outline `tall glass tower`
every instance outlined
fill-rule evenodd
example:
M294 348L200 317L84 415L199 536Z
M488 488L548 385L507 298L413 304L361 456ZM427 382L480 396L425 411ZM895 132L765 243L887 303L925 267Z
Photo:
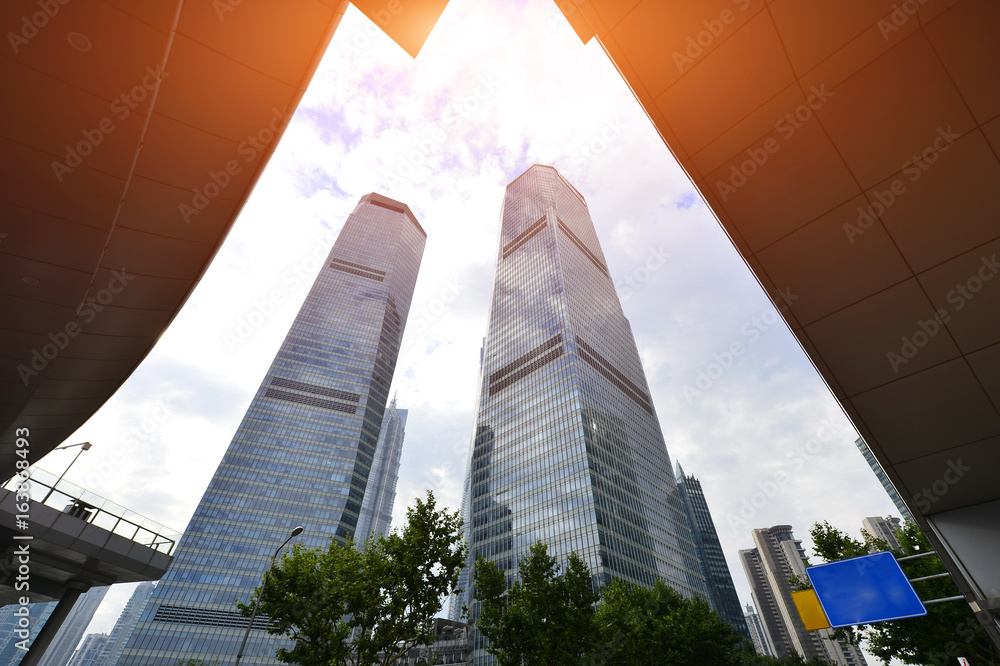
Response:
M897 491L879 463L862 437L859 437L855 443L883 487L899 511L904 520L908 522L915 522L910 512Z
M122 653L141 616L143 610L156 585L153 581L144 581L138 585L121 613L110 634L106 638L95 661L98 663L115 664Z
M742 636L747 639L751 638L727 562L700 481L692 475L686 475L678 462L676 470L676 478L682 501L695 544L696 551L705 583L708 600L713 610Z
M385 411L375 455L356 533L355 540L360 543L370 536L384 534L389 530L396 491L405 427L408 411L404 409L397 409L395 397Z
M659 578L688 596L705 594L703 580L668 455L628 320L624 315L583 196L552 167L534 165L506 187L489 324L482 360L481 383L464 502L471 557L482 554L512 573L534 542L543 541L560 560L574 550L587 561L598 585L615 577L647 586ZM475 663L489 663L479 636L472 638ZM478 610L471 604L473 622Z
M297 524L306 528L296 542L308 547L325 548L332 533L342 542L357 529L401 339L427 235L406 205L372 192L362 198L347 221L238 428L176 551L173 565L156 588L118 663L139 666L173 666L179 660L196 659L229 663L237 653L248 621L236 611L234 599L247 600L269 565L271 555ZM265 633L266 619L256 619L243 664L276 664L275 649L282 641Z

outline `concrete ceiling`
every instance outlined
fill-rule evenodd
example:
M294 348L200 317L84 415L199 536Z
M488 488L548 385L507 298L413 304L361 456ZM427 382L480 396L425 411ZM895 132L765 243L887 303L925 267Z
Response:
M1000 5L990 0L842 0L820 3L797 0L594 0L557 3L584 42L596 36L773 301L783 309L785 320L921 524L946 552L970 599L1000 598L995 554L1000 546L1000 487L993 481L1000 459L1000 111ZM961 540L948 536L947 521L964 525ZM992 569L980 556L992 551Z
M348 5L340 0L284 0L280 2L149 2L138 0L100 0L40 3L34 0L12 0L0 4L0 22L7 41L0 48L0 79L7 94L0 108L0 323L0 469L14 473L14 429L28 428L31 460L37 460L75 431L117 390L155 343L195 287L225 237L273 151Z

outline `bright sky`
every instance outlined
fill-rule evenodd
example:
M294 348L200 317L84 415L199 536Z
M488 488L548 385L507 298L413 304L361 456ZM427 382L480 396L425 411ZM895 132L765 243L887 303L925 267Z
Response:
M857 434L734 248L670 153L596 40L584 46L550 0L452 0L415 61L351 7L266 172L205 277L156 347L117 394L69 440L94 442L66 478L179 531L185 527L346 216L364 193L376 191L409 204L429 235L394 381L400 407L409 410L394 516L397 523L413 498L432 488L443 504L458 508L474 412L479 349L486 327L504 186L533 163L554 165L586 198L610 268L632 325L671 457L702 482L742 603L750 602L749 588L736 552L752 546L750 529L788 523L807 544L810 524L824 519L857 536L863 517L897 512L853 444ZM135 586L123 584L111 590L88 632L109 631ZM53 452L40 466L59 474L76 452Z

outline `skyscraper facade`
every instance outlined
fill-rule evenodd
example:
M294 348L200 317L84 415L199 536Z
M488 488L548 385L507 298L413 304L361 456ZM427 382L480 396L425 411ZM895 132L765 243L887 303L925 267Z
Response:
M59 602L52 602L29 604L28 626L24 627L19 616L15 615L15 611L20 610L20 606L13 604L0 608L0 664L7 666L17 666L26 654L26 648L32 643ZM27 629L28 633L27 639L16 633L14 629L21 630Z
M888 546L890 550L900 551L901 547L896 536L897 531L901 529L901 524L900 519L893 516L881 517L865 517L862 522L862 530L875 537L884 540Z
M102 656L105 652L105 648L109 640L109 635L101 633L87 635L80 647L73 655L72 659L68 662L68 666L104 666L109 663L114 663L104 660Z
M897 491L863 438L859 437L855 442L857 447L896 507L899 511L904 521L914 522L912 515L908 509Z
M740 551L740 555L751 589L752 597L768 642L775 656L783 659L797 653L808 660L814 656L833 664L844 666L862 666L867 663L861 650L855 645L842 641L833 640L831 629L807 631L791 597L793 586L790 574L806 580L806 556L800 541L796 540L790 525L779 525L769 528L752 530L755 548Z
M688 596L706 594L670 461L628 320L624 315L583 196L552 167L535 165L506 187L488 332L483 355L476 424L467 474L466 519L471 561L481 553L512 573L533 543L542 541L559 560L575 550L588 564L598 585L615 577L647 586L659 578ZM488 663L479 634L472 631L475 663Z
M747 603L744 616L756 652L761 655L768 656L773 656L773 652L769 644L758 614L752 605Z
M145 581L138 584L119 616L110 634L103 643L97 659L98 664L102 663L111 665L115 664L122 653L141 616L142 612L156 585L154 581Z
M407 205L374 193L363 196L345 224L240 424L177 549L173 565L155 589L118 663L139 666L173 666L179 659L230 660L237 654L248 621L237 612L234 599L247 600L270 564L271 555L298 524L306 529L295 541L309 548L326 548L332 533L340 543L356 533L403 331L427 235ZM284 640L267 635L263 619L256 619L243 664L277 664L274 651Z
M713 610L733 627L739 634L747 639L751 638L725 556L700 482L695 476L685 475L678 462L676 478L677 485L692 534L698 559L704 579L709 602Z
M404 409L397 409L395 397L385 411L358 524L355 540L360 543L369 537L386 533L390 527L398 477L401 454L408 411Z

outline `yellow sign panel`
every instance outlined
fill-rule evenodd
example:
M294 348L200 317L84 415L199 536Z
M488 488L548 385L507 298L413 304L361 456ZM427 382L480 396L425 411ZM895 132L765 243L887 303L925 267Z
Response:
M792 592L792 598L805 627L808 631L830 628L829 622L819 602L817 595L813 589Z

